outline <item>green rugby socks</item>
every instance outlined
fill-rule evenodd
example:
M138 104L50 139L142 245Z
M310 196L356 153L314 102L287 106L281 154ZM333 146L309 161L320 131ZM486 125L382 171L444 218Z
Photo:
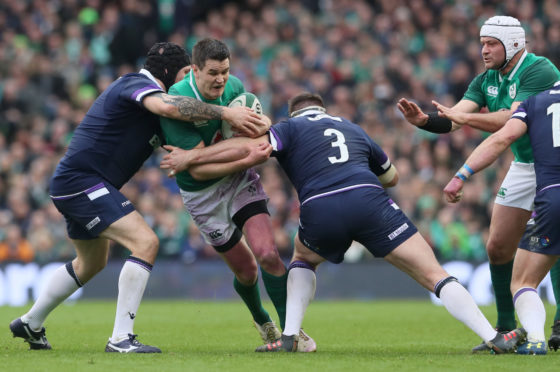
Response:
M496 304L498 316L496 325L498 330L512 330L516 328L516 324L514 308L510 285L512 276L513 260L503 265L496 265L490 264L490 268L492 283L494 290L496 300Z
M263 308L261 300L259 288L258 284L258 280L252 285L248 286L244 285L238 281L236 277L234 277L234 288L243 300L251 313L255 322L261 325L272 320L271 319L267 311Z
M265 271L261 267L261 272L263 281L267 292L276 310L279 317L280 325L281 329L283 330L285 326L286 311L287 289L287 284L288 272L281 276L275 276Z

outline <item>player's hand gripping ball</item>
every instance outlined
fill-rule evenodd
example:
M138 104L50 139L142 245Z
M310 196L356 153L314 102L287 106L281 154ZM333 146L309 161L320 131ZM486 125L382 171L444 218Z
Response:
M249 92L246 92L241 94L235 98L229 103L228 107L232 107L245 106L251 108L256 113L262 115L263 113L262 106L258 98L254 94ZM223 138L226 139L236 136L237 132L233 128L227 121L223 120L221 129Z

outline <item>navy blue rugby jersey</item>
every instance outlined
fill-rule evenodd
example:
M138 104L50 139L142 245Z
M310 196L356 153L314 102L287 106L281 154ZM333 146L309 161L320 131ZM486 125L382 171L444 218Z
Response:
M50 195L72 192L78 192L92 186L90 177L101 177L119 189L137 172L144 162L161 143L162 139L159 117L143 107L142 100L150 94L164 91L147 70L142 70L138 73L126 74L112 83L95 101L75 131L66 153L55 170L51 184Z
M537 190L541 190L549 186L560 186L560 82L557 82L554 88L540 93L527 99L523 102L512 116L512 118L519 119L526 123L535 161L535 168L537 184Z
M331 116L319 110L308 110L301 115L278 123L272 126L270 132L270 140L273 147L273 153L288 176L298 193L299 198L302 203L310 197L327 192L354 186L372 185L382 187L376 175L384 174L391 164L386 154L365 132L361 127L343 118Z

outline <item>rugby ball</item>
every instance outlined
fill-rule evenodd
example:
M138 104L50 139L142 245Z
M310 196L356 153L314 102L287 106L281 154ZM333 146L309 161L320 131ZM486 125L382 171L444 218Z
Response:
M245 106L250 108L258 114L263 114L262 106L258 98L252 93L248 92L244 92L238 96L233 99L228 105L228 107L232 107ZM230 138L236 135L237 133L227 121L223 120L221 129L223 138L226 139Z

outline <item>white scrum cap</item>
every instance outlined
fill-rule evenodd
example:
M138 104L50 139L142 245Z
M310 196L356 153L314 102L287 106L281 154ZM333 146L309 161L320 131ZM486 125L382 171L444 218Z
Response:
M481 28L480 33L480 37L492 37L498 39L504 46L506 53L506 61L504 65L508 63L518 51L522 50L525 46L525 32L518 19L508 16L495 16L488 19Z

